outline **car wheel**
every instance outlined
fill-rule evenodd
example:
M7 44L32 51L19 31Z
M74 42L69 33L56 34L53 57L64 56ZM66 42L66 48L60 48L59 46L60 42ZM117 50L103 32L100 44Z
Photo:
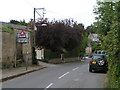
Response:
M108 69L104 69L106 70L103 72L107 73Z
M101 67L102 66L105 64L105 61L103 60L99 60L98 63Z
M90 66L89 68L89 72L92 72L92 68Z

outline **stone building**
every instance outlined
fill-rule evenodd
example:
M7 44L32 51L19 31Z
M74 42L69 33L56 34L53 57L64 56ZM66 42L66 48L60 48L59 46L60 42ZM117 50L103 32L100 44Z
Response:
M26 60L29 65L32 63L32 54L33 40L33 36L34 38L33 30L28 29L28 27L19 25L9 24L11 23L0 22L0 28L1 26L0 31L0 49L2 52L0 54L1 54L0 61L2 61L3 67L6 67L7 68L15 66L23 62L26 62ZM26 38L27 39L25 43L21 43L21 40L18 39L23 39L18 37L21 35L19 34L23 35L22 34L21 32L25 32L23 33L27 36L23 37L24 40ZM12 32L11 30L4 30L8 28L4 28L7 27L13 28Z

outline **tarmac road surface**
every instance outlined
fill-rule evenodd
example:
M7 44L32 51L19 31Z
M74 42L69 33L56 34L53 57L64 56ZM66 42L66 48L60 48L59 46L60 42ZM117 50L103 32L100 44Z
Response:
M49 67L32 73L24 75L20 77L9 80L5 82L3 82L3 88L47 88L45 89L52 88L104 88L104 85L105 73L98 72L94 73L90 73L88 70L88 64L89 60L83 60L81 61L74 62L70 63L68 63L56 65L52 66L54 67Z

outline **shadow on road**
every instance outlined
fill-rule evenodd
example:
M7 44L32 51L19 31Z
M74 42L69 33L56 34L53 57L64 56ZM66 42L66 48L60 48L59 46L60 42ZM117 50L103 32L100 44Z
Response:
M101 71L95 71L91 73L102 74L107 74L107 72Z

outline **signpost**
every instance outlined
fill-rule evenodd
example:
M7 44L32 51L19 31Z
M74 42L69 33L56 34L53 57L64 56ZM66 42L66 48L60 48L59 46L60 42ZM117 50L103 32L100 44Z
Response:
M28 32L24 32L23 30L19 33L17 33L17 42L19 43L23 43L21 44L25 43L29 43L29 33ZM26 71L28 68L28 59L27 54L28 56L28 51L26 49L25 57L26 67Z

